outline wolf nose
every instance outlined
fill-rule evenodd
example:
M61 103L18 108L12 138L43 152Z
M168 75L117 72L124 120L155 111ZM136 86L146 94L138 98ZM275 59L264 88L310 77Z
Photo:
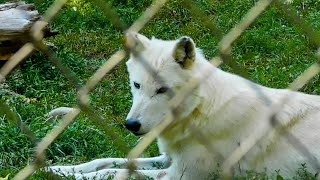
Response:
M137 121L134 119L130 119L126 120L126 121L125 125L127 129L133 132L138 132L141 126L141 124Z

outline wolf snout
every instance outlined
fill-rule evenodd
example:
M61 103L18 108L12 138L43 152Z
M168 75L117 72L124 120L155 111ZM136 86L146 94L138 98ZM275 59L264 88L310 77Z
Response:
M137 120L133 119L129 118L131 119L127 119L125 125L125 127L129 130L134 133L137 133L139 130L141 126L141 125Z

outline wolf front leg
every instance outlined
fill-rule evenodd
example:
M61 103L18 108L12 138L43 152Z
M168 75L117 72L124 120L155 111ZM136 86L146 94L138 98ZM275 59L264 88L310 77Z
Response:
M65 174L87 173L96 172L103 169L118 168L123 168L123 169L127 167L128 159L124 158L104 158L102 159L98 159L85 163L77 165L63 166L52 166L44 168L45 171L50 171L56 174L67 175ZM164 154L159 156L150 158L139 158L135 159L135 164L138 170L139 169L146 169L150 170L153 169L166 168L170 165L171 161L169 157Z
M95 172L85 173L65 174L63 175L66 176L71 176L75 178L77 180L83 180L81 179L92 180L109 179L122 180L127 179L129 176L129 170L127 169L104 169ZM167 169L159 169L157 170L139 170L133 171L135 172L131 174L131 177L140 177L144 179L146 177L151 178L157 180L169 180L167 176Z

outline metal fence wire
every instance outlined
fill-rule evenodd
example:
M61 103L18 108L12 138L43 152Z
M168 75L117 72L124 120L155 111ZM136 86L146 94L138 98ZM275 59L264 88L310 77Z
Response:
M59 124L50 131L39 143L35 144L35 136L22 121L18 115L5 103L0 101L0 106L5 112L10 120L18 123L21 129L35 145L35 160L28 165L15 175L14 179L18 180L27 178L38 169L44 166L45 158L45 152L49 145L53 143L58 136L73 122L80 112L84 112L89 118L109 136L114 137L114 144L120 149L124 149L128 148L126 143L118 137L117 133L110 129L106 126L102 126L103 118L90 107L89 98L90 93L110 71L114 68L131 53L137 53L132 46L135 43L129 38L126 39L124 49L118 51L100 67L86 83L84 86L80 86L79 80L70 69L62 65L59 59L43 42L43 30L48 24L57 14L67 2L67 0L55 0L40 20L34 23L30 33L34 41L25 44L21 49L12 56L9 60L0 70L0 84L4 81L7 75L24 59L33 51L36 49L44 53L49 61L61 71L74 87L78 88L78 105L75 110L63 117ZM219 43L219 55L210 61L213 65L218 66L223 62L227 64L239 74L245 77L246 73L233 61L231 51L232 45L253 22L272 4L277 8L283 12L289 22L298 27L301 31L310 41L309 45L318 48L315 54L317 58L317 62L304 71L297 79L290 84L288 88L295 91L303 86L320 71L320 36L314 32L310 26L299 16L291 5L279 0L259 0L255 4L246 14L239 23L230 30L227 34L223 35L222 31L212 22L208 20L198 6L190 0L184 0L183 4L185 8L189 10L192 17L200 22L211 31L211 34L221 39ZM258 87L252 87L265 101L269 105L270 109L268 118L273 128L267 129L263 132L255 132L242 142L241 146L233 150L233 153L226 159L222 165L222 174L223 178L229 178L231 175L231 167L237 163L260 139L275 131L277 135L287 138L288 142L309 160L314 169L320 170L320 165L297 138L290 134L288 127L283 126L277 122L276 115L281 109L284 104L290 99L289 95L283 98L279 104L269 104L270 100L261 92ZM182 87L179 93L172 93L169 105L173 113L166 115L162 122L145 135L141 141L132 149L128 155L129 159L137 158L156 138L165 128L175 121L175 116L174 111L184 99L190 93L209 76L209 72L205 72L200 79L192 79ZM125 23L121 21L119 16L113 8L101 0L92 0L92 2L98 5L105 15L112 23L116 27L124 32L124 34L132 32L139 32L156 14L165 4L167 0L155 0L133 24L129 28ZM152 77L153 76L161 83L162 81L145 60L140 61L148 71ZM199 143L206 145L206 136L196 129L191 127L192 131L197 131ZM130 172L135 171L134 166L127 166L131 167ZM205 146L209 151L211 147Z

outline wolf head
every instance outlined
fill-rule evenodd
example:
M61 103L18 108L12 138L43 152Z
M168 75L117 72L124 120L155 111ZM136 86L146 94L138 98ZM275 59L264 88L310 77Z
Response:
M172 41L165 41L154 38L150 39L138 33L131 33L126 35L131 47L131 53L130 58L126 63L129 75L131 90L133 97L133 103L125 124L128 129L136 135L142 135L148 132L159 123L170 110L168 103L174 93L179 93L179 89L192 77L192 71L194 63L196 59L196 49L193 40L188 37L181 37L180 39ZM191 94L180 107L179 116L183 118L189 115L199 103L198 98Z

